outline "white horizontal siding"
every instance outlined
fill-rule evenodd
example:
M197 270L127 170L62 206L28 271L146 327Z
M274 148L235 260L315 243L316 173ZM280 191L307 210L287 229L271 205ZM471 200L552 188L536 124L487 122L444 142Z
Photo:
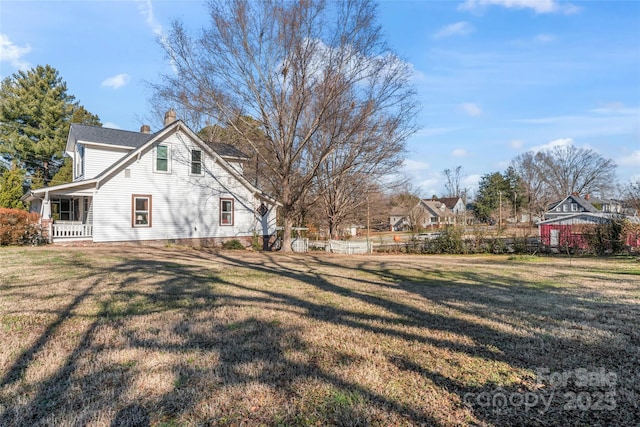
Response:
M271 209L264 219L256 219L256 210L260 203L252 195L250 191L182 132L176 132L160 143L170 144L171 173L154 173L153 147L143 153L140 158L127 165L130 177L126 177L125 168L100 186L94 197L94 241L99 242L115 241L234 237L272 234L275 230L275 209ZM132 227L132 198L134 194L152 196L152 227ZM234 226L220 226L219 207L220 198L234 198ZM204 176L194 176L190 174L191 169L190 158L192 148L202 150Z
M116 162L128 154L130 150L116 149L105 147L85 146L85 158L84 163L85 167L84 172L84 179L90 179L94 178Z

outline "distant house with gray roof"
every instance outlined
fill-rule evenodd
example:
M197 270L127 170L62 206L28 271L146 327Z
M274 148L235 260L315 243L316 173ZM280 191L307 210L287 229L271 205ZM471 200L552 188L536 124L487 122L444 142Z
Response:
M549 210L544 214L544 219L538 223L541 244L545 247L556 248L568 246L580 249L588 248L588 233L591 226L607 223L613 219L624 218L634 224L640 223L640 219L637 216L635 210L626 209L621 201L612 199L596 198L587 195L583 197L576 194L572 194L559 201L553 203L549 206ZM625 236L625 242L628 247L638 248L640 244L640 235L635 234Z

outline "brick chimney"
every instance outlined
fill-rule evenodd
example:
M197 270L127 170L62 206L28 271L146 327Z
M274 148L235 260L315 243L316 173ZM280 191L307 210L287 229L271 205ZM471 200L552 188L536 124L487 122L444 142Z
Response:
M176 114L175 110L171 109L165 113L164 121L164 125L165 127L176 121Z
M590 199L590 194L587 194L584 196L585 200L589 201Z
M150 126L148 125L142 125L140 129L140 132L144 134L150 134Z

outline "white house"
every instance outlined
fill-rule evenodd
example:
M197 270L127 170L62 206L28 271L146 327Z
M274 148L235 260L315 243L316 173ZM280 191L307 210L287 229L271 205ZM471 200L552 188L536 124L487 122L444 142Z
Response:
M461 198L451 197L453 198L443 198L421 199L418 204L407 212L406 208L395 207L390 213L390 223L392 231L401 231L410 229L412 224L414 227L423 229L453 225L462 222L464 225L465 206Z
M242 176L243 164L247 157L230 145L205 142L181 121L175 119L175 112L169 111L165 116L165 127L152 135L148 126L142 126L141 132L135 132L73 124L70 129L65 152L73 159L73 182L31 191L22 198L31 203L31 210L40 213L44 225L48 227L52 241L85 240L100 242L171 241L216 244L229 239L237 239L248 242L257 237L262 238L265 245L275 233L276 202L251 184Z

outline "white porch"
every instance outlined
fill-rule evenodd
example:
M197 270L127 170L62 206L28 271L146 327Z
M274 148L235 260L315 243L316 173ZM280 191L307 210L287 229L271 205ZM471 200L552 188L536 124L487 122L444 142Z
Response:
M93 232L93 224L89 223L83 223L79 221L54 221L50 226L50 237L53 242L71 241L80 240L92 240Z
M43 199L32 201L32 210L39 211L44 224L48 227L48 232L49 240L54 243L58 242L85 240L93 240L93 196L83 192L67 193L68 194L52 192L52 194L46 193Z

